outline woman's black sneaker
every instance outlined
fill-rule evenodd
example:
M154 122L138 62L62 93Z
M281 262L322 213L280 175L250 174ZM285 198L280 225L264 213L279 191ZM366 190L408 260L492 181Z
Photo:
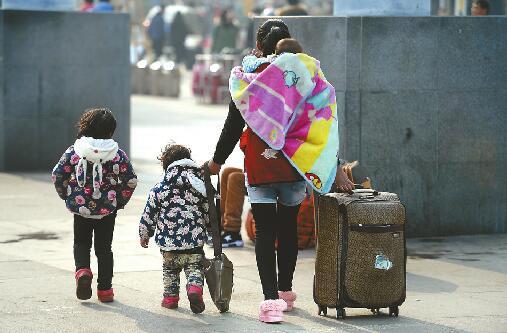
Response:
M221 238L222 243L222 247L226 248L239 247L243 247L244 245L242 238L239 232L234 232L224 231Z

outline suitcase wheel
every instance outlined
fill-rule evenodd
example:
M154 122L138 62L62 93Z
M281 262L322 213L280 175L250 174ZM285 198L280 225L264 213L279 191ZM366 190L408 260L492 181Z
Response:
M378 308L370 308L370 311L373 313L371 314L378 315L380 314L380 309Z
M392 306L394 307L389 307L389 316L391 316L398 317L399 311L399 310L398 306Z
M324 316L327 316L327 307L323 306L318 306L318 315L322 315L321 314Z
M345 319L346 317L346 312L344 308L337 308L337 316L336 314L337 319Z

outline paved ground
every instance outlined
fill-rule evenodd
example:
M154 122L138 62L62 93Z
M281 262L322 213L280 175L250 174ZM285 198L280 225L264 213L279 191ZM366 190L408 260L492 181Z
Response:
M206 292L205 297L207 310L201 315L193 315L183 297L179 310L168 310L160 307L162 285L160 255L154 246L144 250L138 245L137 224L148 189L157 180L160 169L154 157L165 142L170 139L190 145L197 160L204 161L213 149L226 113L225 107L200 107L184 97L181 101L144 97L133 97L132 155L141 183L130 205L119 214L114 235L115 270L114 285L117 300L111 304L101 304L95 297L84 303L74 298L72 246L72 219L54 192L48 174L0 174L0 227L0 332L161 332L165 330L172 332L443 332L507 332L507 235L414 239L408 241L409 253L407 278L408 284L407 301L400 309L400 317L373 316L365 309L348 309L348 319L338 321L331 317L317 317L311 289L314 259L314 250L301 251L295 276L295 288L299 295L296 310L287 316L284 324L268 325L258 322L256 317L261 295L252 245L226 252L235 264L235 288L230 313L220 315ZM229 163L240 165L242 157L236 152Z

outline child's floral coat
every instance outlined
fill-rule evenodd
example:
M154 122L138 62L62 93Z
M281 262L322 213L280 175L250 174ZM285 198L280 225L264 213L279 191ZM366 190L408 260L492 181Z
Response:
M184 159L175 162L168 166L163 181L159 183L150 191L146 206L139 224L139 235L143 240L155 236L155 241L160 248L165 251L186 250L204 246L206 238L206 226L208 222L208 209L202 171L191 159Z
M81 157L76 154L74 146L70 146L65 152L54 168L52 174L52 180L59 196L64 200L69 211L87 218L101 218L114 212L118 209L122 209L130 199L137 184L137 177L129 160L125 152L118 149L115 158L102 164L102 181L99 188L99 193L94 193L94 189L93 182L99 182L99 177L93 178L93 172L87 172L83 187L79 185L76 176L77 171L82 173L82 168L76 168ZM88 162L88 170L92 170L93 166L92 163Z

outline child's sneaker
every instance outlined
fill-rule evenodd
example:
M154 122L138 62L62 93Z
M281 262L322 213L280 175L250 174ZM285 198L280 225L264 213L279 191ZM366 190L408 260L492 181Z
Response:
M97 290L97 294L99 301L103 302L113 302L114 300L114 295L113 288L112 288L108 290Z
M292 311L294 302L296 300L297 296L295 292L291 291L278 291L279 298L285 301L287 305L287 309L283 311Z
M244 243L241 236L239 232L235 232L225 231L222 235L221 240L223 249L224 248L239 247L243 247Z
M205 305L203 301L203 288L199 286L195 285L191 285L187 287L187 295L190 303L190 307L193 313L202 313L205 309Z
M179 297L177 296L166 296L168 297L164 297L161 303L161 306L170 309L174 309L178 308Z
M82 300L86 300L91 298L92 292L91 286L93 277L92 271L88 268L83 268L78 270L75 274L76 286L76 295L78 299Z
M261 302L259 312L259 320L266 323L278 323L283 321L283 311L286 311L287 305L285 301L281 299L275 300L266 300Z

